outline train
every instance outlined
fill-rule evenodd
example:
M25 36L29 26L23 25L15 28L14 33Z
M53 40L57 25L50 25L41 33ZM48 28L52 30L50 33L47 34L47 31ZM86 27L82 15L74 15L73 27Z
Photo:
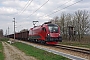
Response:
M15 39L24 40L28 40L28 41L40 43L45 44L49 44L54 45L58 43L58 42L62 42L62 39L60 31L60 27L56 24L54 24L50 22L46 22L41 25L39 26L34 26L34 27L29 29L29 31L25 31L17 33L15 33ZM11 34L7 36L10 38L14 38L14 34Z

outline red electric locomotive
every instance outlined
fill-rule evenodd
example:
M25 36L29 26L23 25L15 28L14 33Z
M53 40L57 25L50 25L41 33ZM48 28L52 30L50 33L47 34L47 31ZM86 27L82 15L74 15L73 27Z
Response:
M62 42L62 38L60 32L60 27L58 25L50 23L51 22L46 22L48 23L45 23L40 26L35 26L35 27L30 29L29 32L29 36L28 40L36 42L38 42L46 44L52 44L53 45L59 43L57 42Z

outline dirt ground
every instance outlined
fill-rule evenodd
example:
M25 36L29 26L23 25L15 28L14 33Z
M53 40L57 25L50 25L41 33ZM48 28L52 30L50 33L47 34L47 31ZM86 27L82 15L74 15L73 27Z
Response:
M5 42L2 42L4 48L5 60L38 60L33 57L25 55L26 54L15 47Z

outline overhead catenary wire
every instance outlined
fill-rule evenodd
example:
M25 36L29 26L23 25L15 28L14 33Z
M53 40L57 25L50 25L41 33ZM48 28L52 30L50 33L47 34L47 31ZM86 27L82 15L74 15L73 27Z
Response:
M32 13L31 14L31 15L27 17L27 18L34 14L36 12L43 6L50 0L46 1L45 3ZM72 0L70 0L66 2L60 6L56 7L58 8L64 5L65 4L66 4L70 1Z
M57 7L58 8L59 8L66 4L70 2L72 0L70 0Z
M84 0L80 0L76 2L65 7L61 9L51 13L46 15L40 16L41 17L46 17L56 13L63 10L64 9L65 9L78 3ZM41 6L30 15L30 16L39 10L45 3ZM49 1L50 0L48 0L48 1ZM59 5L59 7L60 7L60 6ZM29 16L28 15L28 17L29 17ZM38 18L39 18L39 17L38 16Z
M63 8L54 12L51 13L47 15L41 16L39 17L46 17L56 13L63 10L64 9L65 9L78 3L84 0L80 0L76 2Z
M49 0L46 1L46 2L37 9L27 17L27 18L34 14L36 12L41 8L47 3L48 3Z
M28 4L30 0L28 0L26 4L22 9L20 13L21 14Z
M28 0L28 1L24 7L21 11L22 12L18 15L20 15L29 7L33 0L29 1L31 0Z
M57 7L56 8L56 9L59 8L68 3L73 0L70 0ZM41 15L41 17L42 17L42 16Z
M62 10L74 5L84 0L80 0L76 2L63 8L52 13L47 15L48 16L49 16Z

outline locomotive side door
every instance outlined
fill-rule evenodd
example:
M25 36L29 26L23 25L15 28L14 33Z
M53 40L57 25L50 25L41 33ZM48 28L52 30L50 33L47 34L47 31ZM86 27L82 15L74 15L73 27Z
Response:
M47 32L45 27L42 28L42 33L44 40L45 40Z

